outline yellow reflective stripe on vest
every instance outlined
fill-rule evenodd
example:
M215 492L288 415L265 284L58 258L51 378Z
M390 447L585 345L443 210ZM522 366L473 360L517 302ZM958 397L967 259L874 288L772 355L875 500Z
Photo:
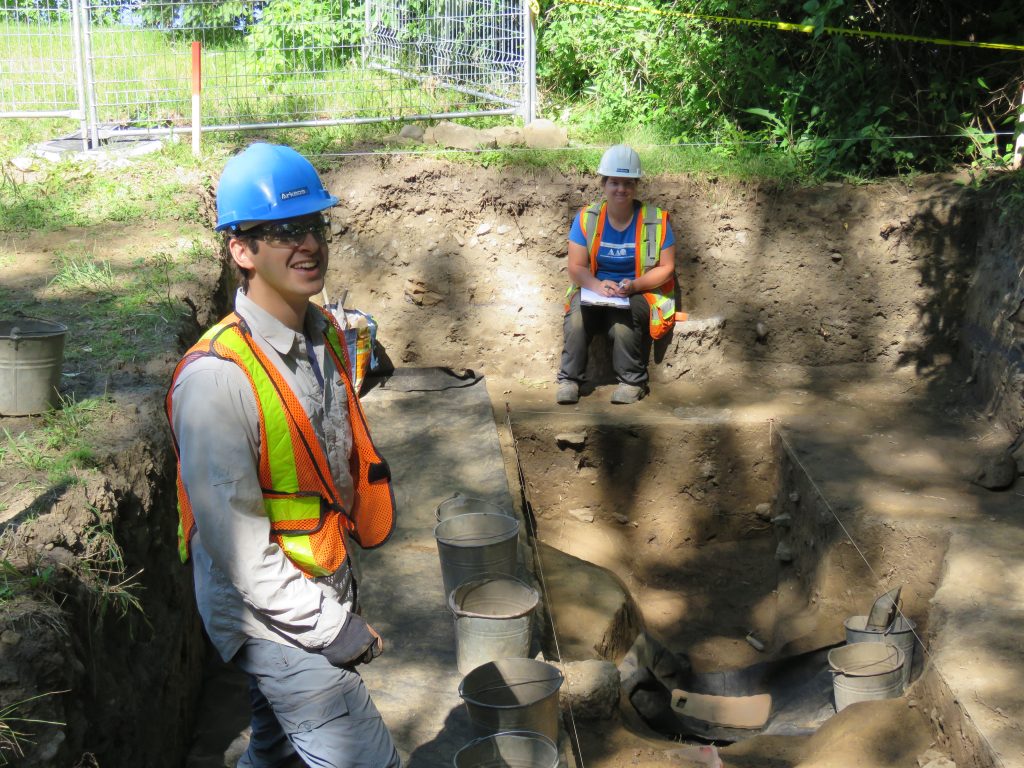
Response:
M297 448L292 441L301 439L282 401L276 385L237 328L228 327L225 332L215 338L214 342L228 348L249 373L254 386L262 423L263 449L266 453L266 465L270 474L270 488L263 488L263 503L276 541L293 564L311 576L328 575L331 571L318 563L310 536L323 526L323 498L320 494L301 487L295 452ZM289 530L281 523L304 523L296 529Z
M346 373L351 377L352 373L351 363L348 358L347 346L338 336L337 332L332 324L328 323L325 335L325 340L332 348L336 357L343 365Z
M264 437L271 476L271 489L290 494L299 490L298 474L291 437L290 421L281 404L276 387L239 332L221 333L214 341L222 344L236 354L250 375L256 390L255 395L260 408L265 426Z
M322 499L317 495L276 497L264 495L264 507L272 523L284 521L294 521L312 519L320 519ZM323 569L318 567L312 548L312 543L309 534L281 535L278 540L279 545L291 561L314 575L326 575Z
M637 223L638 227L643 227L642 238L642 247L644 255L640 262L641 266L640 275L659 264L661 244L664 240L665 234L663 224L663 218L661 209L642 205Z

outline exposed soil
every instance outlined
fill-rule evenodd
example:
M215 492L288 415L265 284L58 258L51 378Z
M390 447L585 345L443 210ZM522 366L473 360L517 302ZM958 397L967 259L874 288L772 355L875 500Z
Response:
M830 558L831 573L779 573L778 534L768 519L788 510L802 480L780 476L779 442L771 442L767 421L803 411L802 436L830 433L837 403L859 403L869 416L856 428L879 429L885 408L946 414L953 430L970 423L980 375L960 345L984 205L950 177L801 189L680 177L645 178L640 193L670 211L677 236L681 305L693 321L655 351L652 396L638 413L607 408L608 387L588 388L579 407L559 410L553 403L565 286L565 240L572 214L599 194L597 180L545 170L489 169L431 159L350 158L326 180L343 202L335 211L329 295L376 317L382 350L395 366L444 366L486 373L500 422L508 403L543 541L615 571L639 605L647 626L705 669L738 667L762 658L743 637L752 630L780 654L831 621L881 587L851 559ZM5 234L0 245L0 286L36 296L38 314L70 325L62 389L80 398L106 393L114 403L106 418L89 428L97 467L79 471L80 483L51 488L45 474L5 456L0 469L0 517L9 522L7 558L57 569L64 606L15 604L0 617L0 706L59 691L25 706L25 713L67 725L42 728L26 749L25 766L181 766L191 739L203 650L188 578L175 559L172 464L161 404L171 369L185 344L223 308L221 273L212 256L195 283L170 286L171 298L191 302L182 329L168 328L163 351L109 370L87 354L91 329L77 324L76 305L90 297L64 294L48 283L58 267L57 253L73 241L104 242L112 263L170 249L182 257L202 231L176 221L156 225L41 234ZM757 738L724 754L730 766L912 766L936 738L922 707L903 701L845 711L812 738ZM80 584L91 530L110 525L124 552L126 573L139 575L145 614L98 613ZM892 569L887 580L909 584L910 608L927 630L927 605L940 579L944 538L936 530L918 546L875 559ZM625 728L584 724L588 766L603 768L664 764L662 752ZM991 445L1006 447L1019 403L1006 397L975 430L992 432ZM41 426L37 417L0 418L12 435ZM832 481L862 479L863 467L835 462ZM585 431L585 448L560 448L556 435ZM864 548L882 551L890 540L865 525ZM811 626L789 631L813 602Z

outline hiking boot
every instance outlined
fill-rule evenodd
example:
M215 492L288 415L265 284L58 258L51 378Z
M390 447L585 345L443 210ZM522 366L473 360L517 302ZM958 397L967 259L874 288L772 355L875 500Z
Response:
M611 403L616 404L630 404L638 401L647 394L647 387L644 385L634 385L626 383L619 383L613 393L611 399Z
M570 380L566 380L558 383L556 398L557 404L574 404L578 402L579 398L579 385L576 381Z

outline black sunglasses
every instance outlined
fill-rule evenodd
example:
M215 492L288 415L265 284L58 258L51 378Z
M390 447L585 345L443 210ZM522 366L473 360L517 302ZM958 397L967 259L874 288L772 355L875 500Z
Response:
M300 245L310 233L319 241L326 241L327 223L325 217L319 213L311 216L288 220L265 222L242 233L246 236L261 240L273 246L292 245Z

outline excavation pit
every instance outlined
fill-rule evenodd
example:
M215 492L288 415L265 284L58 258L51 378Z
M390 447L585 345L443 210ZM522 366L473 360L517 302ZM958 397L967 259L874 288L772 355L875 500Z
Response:
M763 733L808 736L833 713L826 652L844 641L844 619L865 611L894 578L903 579L907 611L923 632L945 545L941 533L926 537L905 528L834 512L842 505L819 494L805 464L794 462L778 424L732 418L726 409L679 408L672 418L649 420L649 413L595 420L589 415L514 414L513 432L541 544L541 567L554 571L549 607L563 658L635 659L634 641L639 632L672 657L674 669L660 681L670 690L674 674L679 687L710 694L753 695L774 686L777 703L787 697L791 715L775 719L775 726L750 730L690 725L667 733L677 724L652 712L625 712L625 721L663 734L726 743ZM611 572L615 579L591 582L622 594L602 616L594 608L610 603L574 592L573 579L562 576L580 569L583 560ZM818 701L795 701L794 695L818 696ZM630 690L624 689L624 707L628 707Z
M842 624L889 584L906 584L905 608L924 640L921 672L902 699L850 706L809 736L754 736L720 749L728 767L815 764L918 766L932 744L961 768L1024 765L1024 744L1012 724L1024 719L1019 644L1024 625L1020 596L1019 487L997 492L978 461L1011 445L1019 428L1019 228L1001 220L999 203L945 177L805 189L695 177L645 178L644 196L669 210L684 249L677 260L682 306L692 317L651 360L652 395L634 406L613 410L603 378L572 409L554 406L567 222L600 191L593 179L575 173L457 165L435 159L347 158L328 184L343 200L332 216L330 296L351 288L350 303L380 320L380 340L399 370L431 365L473 370L430 397L414 391L373 406L369 424L399 476L400 531L368 564L367 601L393 643L365 674L411 768L446 767L472 736L460 703L451 613L445 607L433 533L436 506L457 489L522 514L510 434L520 440L553 607L569 605L576 616L558 622L565 658L618 658L645 627L705 674L751 666L841 638ZM18 256L3 271L14 296L33 297L33 315L65 307L72 313L62 395L105 396L90 442L96 461L60 485L6 453L0 513L25 546L7 553L33 576L52 572L62 603L10 606L3 628L4 707L41 693L25 714L50 724L32 731L36 762L49 768L97 760L104 768L220 765L225 748L201 754L200 742L214 726L240 733L247 722L246 692L205 656L189 575L176 559L173 468L161 402L177 355L225 308L216 261L189 244L209 222L164 222L64 229L12 235ZM84 351L99 338L86 310L95 296L54 287L55 252L83 248L86 241L102 244L95 254L128 275L140 249L202 263L205 273L168 287L165 299L189 313L192 325L180 330L158 319L164 340L156 357L115 364ZM622 708L608 721L575 720L587 768L660 767L691 755ZM77 568L115 539L124 555L125 577L138 573L144 611L98 614ZM501 434L503 458L482 467L478 439L451 427L464 412L454 397L485 371L487 440ZM224 696L219 710L199 707L202 677ZM41 421L19 416L1 422L15 438ZM606 598L606 582L634 603L630 613ZM588 433L580 457L557 436ZM405 475L428 468L429 484L412 491ZM463 477L466 466L488 476Z

